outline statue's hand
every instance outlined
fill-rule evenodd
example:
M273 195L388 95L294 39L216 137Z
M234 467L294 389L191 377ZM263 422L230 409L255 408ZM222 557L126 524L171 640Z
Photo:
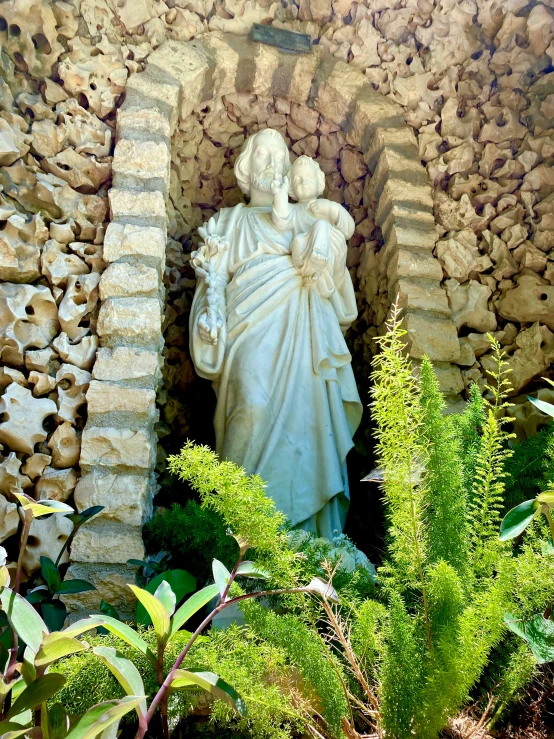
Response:
M312 253L310 261L311 266L318 272L324 271L329 261L328 257L320 251L314 250Z
M214 346L217 345L220 331L223 325L221 320L217 320L215 323L211 322L207 312L200 316L198 323L198 330L200 337L203 342Z
M271 191L274 196L278 196L285 197L288 201L289 180L287 176L283 178L276 176L271 183Z
M310 202L306 207L309 212L314 216L319 219L330 221L331 217L331 205L330 201L323 199L317 199Z

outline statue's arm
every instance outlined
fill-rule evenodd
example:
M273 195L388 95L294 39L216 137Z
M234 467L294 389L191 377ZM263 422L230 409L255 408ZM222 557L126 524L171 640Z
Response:
M229 243L222 233L216 215L200 231L204 241L198 250L190 256L197 275L197 284L191 310L189 327L191 355L196 369L199 375L208 379L215 380L220 374L224 357L226 341L226 288L228 281Z
M288 231L293 229L293 217L292 210L288 199L289 181L286 176L281 180L273 180L271 187L273 195L272 210L271 214L274 225L280 231Z

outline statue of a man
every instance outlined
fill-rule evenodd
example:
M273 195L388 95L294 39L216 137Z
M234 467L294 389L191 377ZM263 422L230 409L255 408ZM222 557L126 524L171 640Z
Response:
M200 230L204 242L192 256L198 279L190 320L191 353L198 374L212 381L218 400L215 414L216 450L220 457L234 462L267 481L267 493L295 526L329 538L344 525L349 499L346 457L353 444L352 437L361 419L362 408L351 366L351 357L342 334L358 314L353 288L346 266L346 239L355 230L353 220L340 205L319 198L325 182L317 164L303 156L294 164L290 187L299 203L288 204L290 157L284 138L276 131L268 128L249 137L234 167L237 181L250 203L222 209Z

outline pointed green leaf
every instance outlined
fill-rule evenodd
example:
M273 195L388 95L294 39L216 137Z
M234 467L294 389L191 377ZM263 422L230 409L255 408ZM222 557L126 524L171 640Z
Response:
M535 499L525 501L509 511L504 518L501 524L499 537L501 541L506 541L514 538L522 533L539 511L539 505Z
M171 620L171 627L168 641L172 638L177 631L199 610L203 607L219 593L218 586L214 584L206 587L194 594L176 611Z
M22 729L20 724L13 724L19 727L18 729L4 732L2 729L3 723L0 727L0 731L3 731L0 735L1 739L16 739L19 737L27 735L32 737L32 732L36 732L36 729L30 728L30 727ZM6 722L6 725L11 724L13 722Z
M527 621L520 619L516 619L509 614L505 614L504 620L509 629L525 640L529 645L533 654L539 664L543 664L554 661L554 622L546 618L541 614L537 614Z
M123 640L143 654L150 660L154 667L157 667L157 658L142 638L128 625L112 617L105 615L94 616L97 621L97 625L101 626L110 632Z
M525 630L525 625L522 619L517 618L510 613L506 613L504 616L504 621L509 630L524 639L526 639Z
M67 616L67 609L64 603L59 600L52 600L52 601L41 603L41 614L50 631L58 631L64 628L63 627Z
M13 493L21 505L24 511L29 511L34 518L59 512L62 513L75 513L72 507L62 502L51 500L44 500L36 501L25 494L17 493Z
M154 594L161 583L167 581L175 595L177 603L181 602L184 596L196 589L196 579L191 574L184 570L177 569L175 570L168 570L157 575L146 585L145 589L150 593ZM139 602L137 605L136 613L137 623L146 626L151 625L151 620L144 606Z
M87 645L83 642L77 639L66 636L61 632L56 632L45 637L35 657L35 666L38 668L45 667L55 661L67 656L87 649Z
M48 629L46 625L34 608L20 595L5 587L0 593L0 601L2 608L6 614L11 627L14 629L20 638L33 652L37 652L43 639L43 635L48 633Z
M27 710L32 710L51 697L62 688L66 681L66 679L63 675L55 673L50 673L38 678L25 688L12 706L7 715L8 720L22 713Z
M54 563L49 557L43 556L40 557L41 569L41 573L47 584L48 588L52 594L56 593L61 583L61 577L58 569Z
M176 602L176 597L169 583L163 580L154 592L154 597L158 599L162 603L170 617L172 616L175 610Z
M2 739L6 736L11 732L22 732L22 726L20 723L8 721L2 721L0 724L0 736ZM30 730L28 728L23 730L24 733Z
M269 577L269 573L266 571L258 567L255 562L249 561L243 561L237 569L237 576L244 576L253 578L266 579Z
M125 691L126 695L145 696L145 691L142 679L136 667L130 660L125 658L112 647L97 646L92 650L108 668L116 678ZM147 712L146 698L142 703L138 705L136 709L140 719L141 715L145 716Z
M536 398L534 398L527 396L529 401L534 405L541 411L549 416L554 417L554 405Z
M169 634L170 626L170 617L164 605L153 595L147 591L134 585L129 585L131 590L146 609L151 619L157 638L159 644L164 644Z
M72 511L72 513L64 516L73 522L75 528L77 529L91 518L99 513L104 510L104 506L93 506L79 513Z
M218 587L219 593L222 598L224 592L227 587L231 574L224 564L215 558L212 563L212 569L215 583Z
M93 739L101 734L113 723L120 720L124 715L135 709L139 706L144 699L141 697L127 696L119 700L107 701L92 707L73 725L67 735L67 739Z
M175 670L172 674L172 679L170 685L171 690L175 690L192 686L198 686L209 692L235 709L240 715L245 716L247 712L245 704L243 700L237 692L225 681L217 675L211 672L188 670Z
M546 618L541 614L537 614L528 621L525 628L527 640L533 653L539 664L542 664L554 661L554 622Z
M72 594L84 592L93 590L97 590L93 585L85 580L75 578L77 579L67 580L61 583L56 593L60 595L68 594Z
M74 623L64 629L62 633L64 637L75 637L92 629L96 628L102 624L103 616L99 615L94 615L74 622Z
M48 724L49 734L48 739L64 739L69 728L69 721L68 716L62 704L56 703L48 709Z

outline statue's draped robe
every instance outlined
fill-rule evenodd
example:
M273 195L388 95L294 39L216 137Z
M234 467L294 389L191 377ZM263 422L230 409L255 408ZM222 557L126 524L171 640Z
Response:
M295 526L312 530L331 539L334 529L342 530L349 496L345 459L353 444L352 437L361 419L362 409L351 366L351 358L342 333L356 316L356 304L352 284L345 263L332 265L321 284L335 283L330 297L321 296L316 283L306 286L292 261L290 250L292 231L280 232L271 221L271 208L240 206L222 210L209 221L208 230L228 239L228 246L215 257L214 265L220 276L220 289L225 291L227 316L216 347L202 342L198 332L198 320L207 310L207 286L200 278L191 310L191 352L198 374L212 381L218 398L215 415L216 449L221 458L231 460L267 482L267 493ZM306 227L306 216L296 207L300 227Z

